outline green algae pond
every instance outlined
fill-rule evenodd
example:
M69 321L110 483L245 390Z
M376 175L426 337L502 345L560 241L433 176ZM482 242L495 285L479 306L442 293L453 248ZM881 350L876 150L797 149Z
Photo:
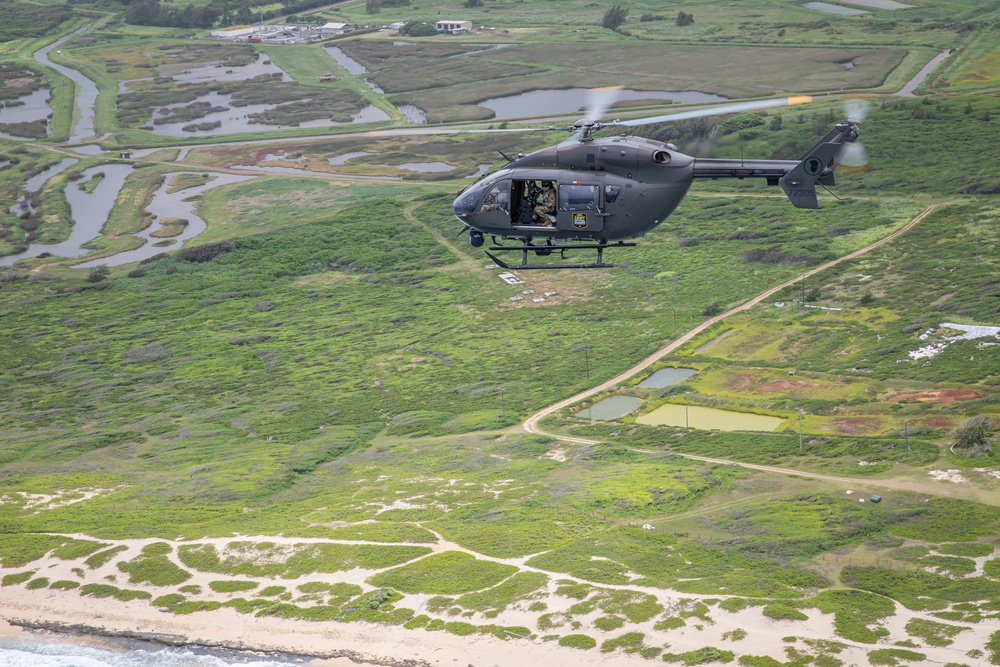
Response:
M689 427L704 430L740 431L760 431L771 432L776 430L785 420L781 418L749 413L694 406L664 404L652 411L635 419L639 423L650 425L667 425L677 427Z

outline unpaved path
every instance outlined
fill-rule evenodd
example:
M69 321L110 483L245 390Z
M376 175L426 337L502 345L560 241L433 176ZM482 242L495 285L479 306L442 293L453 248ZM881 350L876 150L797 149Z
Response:
M551 405L528 418L523 424L525 431L555 438L565 442L586 445L599 444L599 441L553 434L542 431L538 425L541 420L581 400L609 389L646 369L668 354L674 351L708 328L735 314L748 310L782 290L806 278L863 255L904 234L936 209L936 204L930 206L894 232L871 244L840 258L833 260L767 290L746 302L703 322L629 369L599 385ZM711 459L675 452L686 457L715 463L739 465L751 468L767 468L729 460ZM793 470L774 469L773 471L789 473L816 478L846 481L850 478L836 478ZM850 480L856 485L858 480Z

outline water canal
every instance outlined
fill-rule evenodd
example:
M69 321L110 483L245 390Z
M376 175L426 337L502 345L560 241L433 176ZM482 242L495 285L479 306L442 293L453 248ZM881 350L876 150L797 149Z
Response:
M77 70L55 63L49 58L49 54L54 50L58 51L62 45L77 35L87 30L90 26L88 24L68 37L59 40L37 51L33 55L36 61L57 71L73 81L75 85L74 103L79 112L78 120L70 131L69 143L78 142L96 135L94 119L98 90L96 84Z

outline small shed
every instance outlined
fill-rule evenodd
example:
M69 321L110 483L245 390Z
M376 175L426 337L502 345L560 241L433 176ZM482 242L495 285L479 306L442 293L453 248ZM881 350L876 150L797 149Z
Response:
M319 81L322 83L337 82L337 77L332 73L326 73L320 76Z
M325 24L319 28L320 33L324 35L338 35L343 34L351 30L351 26L345 23L335 23L331 22Z

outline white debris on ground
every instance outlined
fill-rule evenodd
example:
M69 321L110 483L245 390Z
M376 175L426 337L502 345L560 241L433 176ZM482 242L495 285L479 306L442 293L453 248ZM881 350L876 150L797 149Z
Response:
M527 290L524 290L520 293L526 295L535 294L535 290L529 289L525 289Z
M836 307L831 307L821 306L809 304L803 304L804 307L807 308L819 309L827 311L838 312L842 311L842 308Z
M967 481L966 478L961 475L959 469L951 469L947 470L931 470L927 472L935 481L946 481L956 483L963 483Z
M512 301L518 301L523 300L523 297L518 295L519 296L510 297L509 300Z
M525 282L512 273L502 273L497 276L506 283L510 285L517 285Z
M950 323L942 323L940 327L964 332L962 334L945 338L945 342L932 343L912 351L908 352L908 356L914 360L933 357L942 352L950 343L961 340L973 340L986 337L1000 338L1000 327L991 326L969 325ZM922 342L934 333L934 329L929 329L917 337Z
M973 468L977 472L986 473L987 475L996 479L1000 481L1000 470L987 468Z
M536 297L538 298L533 298L532 301L536 303L545 301L545 298L543 297Z
M861 282L869 280L873 277L870 275L858 274L859 282Z
M539 458L546 459L550 459L561 462L565 462L567 459L566 454L566 450L562 449L554 449L544 454Z
M774 305L777 308L781 308L785 307L786 304L783 302L775 302Z

